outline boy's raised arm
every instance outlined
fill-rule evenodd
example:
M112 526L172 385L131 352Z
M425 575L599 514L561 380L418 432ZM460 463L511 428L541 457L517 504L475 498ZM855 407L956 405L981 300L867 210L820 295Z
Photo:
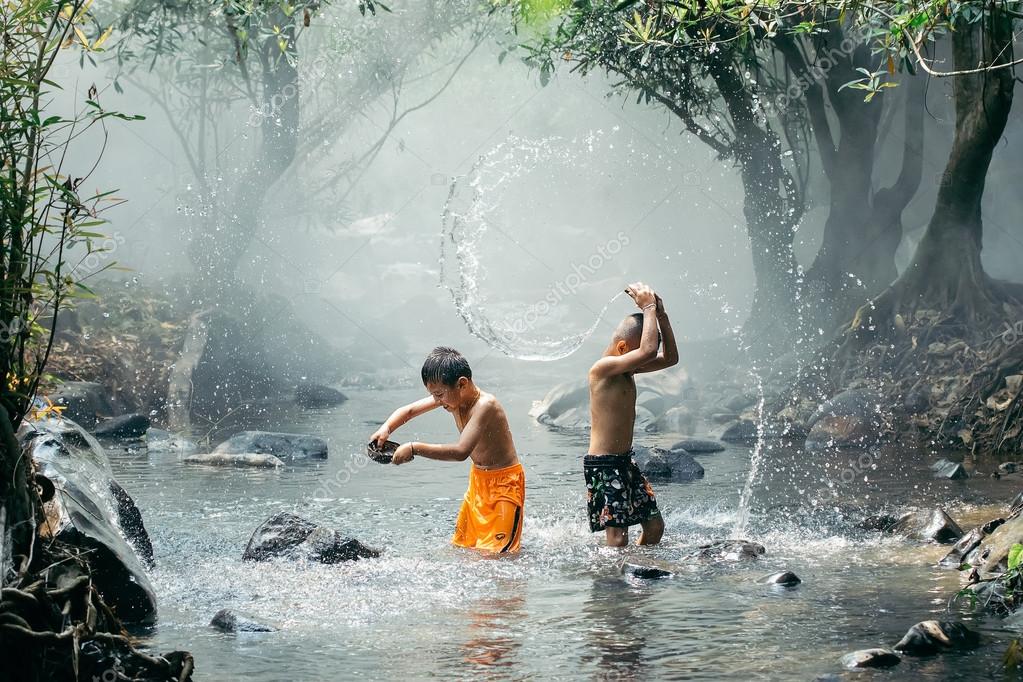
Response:
M667 368L676 365L679 359L676 342L669 318L664 308L662 299L657 295L657 320L661 335L661 349L654 359L636 370L637 373L645 373Z
M439 403L431 396L430 396L404 406L395 410L374 434L370 437L370 442L376 442L378 446L383 446L384 442L388 440L392 432L412 419L438 407Z
M643 313L643 330L639 347L621 355L611 355L603 357L592 366L590 372L591 377L599 378L632 372L655 359L657 355L658 343L657 316L656 312L657 296L650 287L637 282L626 289Z

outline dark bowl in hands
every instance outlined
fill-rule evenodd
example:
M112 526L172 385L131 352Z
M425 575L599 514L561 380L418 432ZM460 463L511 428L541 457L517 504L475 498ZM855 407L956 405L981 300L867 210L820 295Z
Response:
M366 452L367 456L377 463L386 464L391 464L394 453L399 446L399 443L389 440L379 447L375 441L368 443Z

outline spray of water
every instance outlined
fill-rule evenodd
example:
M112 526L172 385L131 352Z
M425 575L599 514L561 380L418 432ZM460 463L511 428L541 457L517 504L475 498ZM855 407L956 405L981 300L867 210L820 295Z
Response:
M457 178L452 183L444 209L440 267L442 285L450 291L457 311L471 332L493 348L513 358L529 361L554 361L571 355L593 334L609 307L624 292L619 292L606 303L591 324L581 332L554 338L542 335L535 328L535 316L524 304L498 318L488 314L485 295L481 286L487 269L481 259L481 248L488 231L494 226L495 214L501 203L503 193L513 181L530 173L540 166L574 157L581 151L592 150L597 135L592 133L581 141L586 145L577 150L569 148L580 141L566 141L556 138L529 140L513 136L480 158L467 175Z

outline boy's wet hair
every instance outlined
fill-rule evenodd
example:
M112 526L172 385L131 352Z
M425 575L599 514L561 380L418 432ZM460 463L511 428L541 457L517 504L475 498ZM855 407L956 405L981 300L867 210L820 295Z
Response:
M613 340L615 342L623 340L631 347L638 347L641 341L644 324L644 317L643 313L633 313L624 318L615 330ZM658 346L660 345L661 339L660 331L658 329Z
M425 385L430 382L438 382L448 386L455 386L459 378L463 377L472 380L472 371L466 359L457 350L447 347L436 347L427 357L423 364L421 372L423 384Z

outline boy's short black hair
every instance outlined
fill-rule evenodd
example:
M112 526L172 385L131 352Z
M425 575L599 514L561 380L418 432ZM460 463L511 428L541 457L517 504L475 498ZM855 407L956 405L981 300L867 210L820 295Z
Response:
M643 313L633 313L624 318L615 330L613 338L614 341L625 340L629 345L638 347L640 343L644 324L644 317ZM658 348L662 340L660 330L658 330Z
M466 359L457 350L447 347L436 347L427 357L423 364L421 372L423 384L425 385L430 382L439 382L447 386L455 386L460 376L472 380L472 371Z

